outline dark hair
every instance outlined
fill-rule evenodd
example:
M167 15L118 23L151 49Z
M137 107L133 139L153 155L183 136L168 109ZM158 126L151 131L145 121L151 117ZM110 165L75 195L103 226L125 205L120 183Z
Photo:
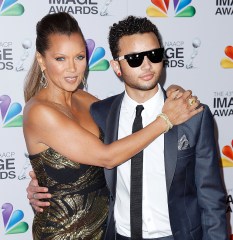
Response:
M80 34L83 38L84 43L85 43L83 35L81 30L76 19L69 14L65 12L60 12L53 14L49 14L44 17L37 23L36 30L37 35L36 42L36 50L43 55L45 51L49 48L49 39L48 39L51 34L58 34L70 36L71 34L76 33Z
M80 35L83 39L83 43L86 44L81 30L76 19L69 14L65 12L58 12L60 13L49 14L45 16L37 23L36 28L36 32L37 36L36 39L36 49L43 57L46 50L48 50L50 46L49 37L53 34L58 34L70 36L71 34L76 33ZM40 84L40 80L42 75L39 64L38 63L36 57L34 57L34 61L26 77L26 80L24 88L24 96L26 102L38 92L41 88Z
M109 40L109 45L112 55L114 59L118 57L119 49L119 40L124 36L128 36L139 33L146 33L153 32L156 36L159 42L160 46L162 46L162 40L159 32L157 28L151 21L146 18L136 17L131 15L121 21L117 22L119 23L114 23L110 28L108 42Z

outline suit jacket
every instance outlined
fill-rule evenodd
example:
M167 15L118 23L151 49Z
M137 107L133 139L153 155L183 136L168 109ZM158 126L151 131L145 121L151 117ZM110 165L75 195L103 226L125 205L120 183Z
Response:
M227 240L226 207L226 198L221 179L219 165L219 158L217 154L214 133L213 117L207 105L203 111L184 123L174 127L165 134L164 139L165 170L168 202L169 215L172 232L175 240ZM102 129L105 133L105 143L108 144L118 139L118 129L120 109L124 93L111 97L93 104L90 111L95 121ZM114 207L116 192L117 173L116 168L110 170L105 169L106 180L110 191L110 207L105 240L111 240L115 239ZM188 146L184 149L178 150L178 140L185 136L188 141Z

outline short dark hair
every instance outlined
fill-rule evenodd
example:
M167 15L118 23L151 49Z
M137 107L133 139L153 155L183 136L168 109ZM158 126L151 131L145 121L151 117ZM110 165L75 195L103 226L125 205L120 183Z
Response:
M149 20L145 17L143 18L130 15L126 18L118 22L119 23L114 23L110 28L108 40L109 44L110 50L114 59L118 57L119 49L119 40L124 36L128 36L139 33L148 33L153 32L156 36L159 42L160 46L162 46L162 39L160 34L156 26Z

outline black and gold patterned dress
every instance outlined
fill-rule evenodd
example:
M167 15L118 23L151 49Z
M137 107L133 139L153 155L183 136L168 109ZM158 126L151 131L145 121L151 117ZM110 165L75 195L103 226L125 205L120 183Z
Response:
M99 167L85 165L73 162L63 156L50 148L35 155L30 155L30 161L38 179L39 185L48 187L49 191L52 195L50 202L50 206L45 208L42 213L36 213L33 223L33 240L77 240L82 239L89 240L94 239L98 240L103 239L105 231L108 212L108 191L105 180L103 168Z

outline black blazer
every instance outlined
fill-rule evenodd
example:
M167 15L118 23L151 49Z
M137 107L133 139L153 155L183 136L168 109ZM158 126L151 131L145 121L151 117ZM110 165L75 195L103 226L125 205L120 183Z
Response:
M204 111L196 115L185 123L175 126L164 135L164 146L165 168L168 202L169 215L172 232L175 240L227 240L226 207L226 198L220 174L219 163L219 158L217 154L214 133L213 118L208 106L204 105ZM97 124L101 127L105 134L105 143L108 144L118 139L118 129L120 109L124 93L117 95L95 103L91 107L91 114ZM106 235L105 240L111 240L115 239L114 205L116 193L116 168L109 170L105 168L105 176L110 192L110 208ZM188 141L187 147L183 150L180 141L184 135ZM181 151L177 148L181 145Z

